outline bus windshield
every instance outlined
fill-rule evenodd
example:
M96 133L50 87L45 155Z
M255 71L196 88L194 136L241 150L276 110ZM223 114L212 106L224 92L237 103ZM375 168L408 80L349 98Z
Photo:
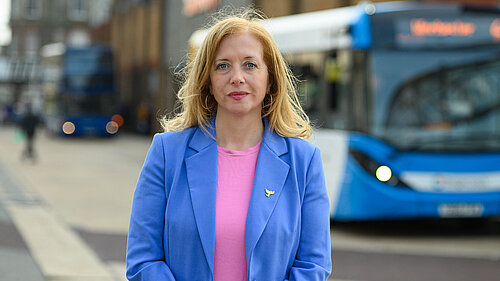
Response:
M101 75L97 74L88 75L84 74L85 75L77 75L69 76L65 78L65 83L66 91L76 93L84 92L90 95L95 94L108 94L112 91L113 81L113 76L110 74L105 74Z
M60 90L59 105L61 113L69 116L111 114L113 107L113 99L114 85L112 63L112 56L110 50L97 48L83 48L79 49L68 49L64 56L64 66L62 76L62 86Z
M110 114L113 110L113 99L112 95L62 95L59 103L60 109L60 113L64 114L67 116L94 115Z
M64 88L63 92L78 93L82 93L83 92L90 95L95 94L108 94L113 91L113 77L111 53L97 49L96 50L88 49L77 50L70 50L66 55L64 63Z
M404 150L459 151L500 150L500 59L481 63L476 63L451 69L441 69L435 72L405 84L395 95L389 108L382 137L397 147Z

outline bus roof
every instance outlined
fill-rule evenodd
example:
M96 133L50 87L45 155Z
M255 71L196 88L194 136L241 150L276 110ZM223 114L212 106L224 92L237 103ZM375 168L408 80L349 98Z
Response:
M300 14L284 17L273 18L263 22L262 24L270 33L281 51L285 53L292 53L296 51L318 51L348 47L352 45L351 37L349 33L349 26L354 25L360 18L363 13L363 9L357 5L352 7L348 7L322 11Z
M348 7L319 11L269 19L265 20L261 23L270 33L281 51L285 53L290 53L307 50L312 51L320 51L335 48L349 47L352 43L349 31L349 27L357 22L364 13L364 8L361 6ZM200 46L208 31L204 28L193 33L190 39L190 45L196 48Z
M464 5L459 3L453 2L429 2L421 3L423 2L405 1L396 1L392 2L388 2L380 3L375 4L376 10L376 14L390 13L394 12L417 11L421 12L431 10L435 11L438 10L444 10L449 11L454 9L458 11Z
M363 3L352 6L273 18L260 22L269 31L281 52L286 53L323 51L342 48L367 49L372 47L371 15L377 15L395 13L417 12L421 14L426 12L452 14L459 13L464 9L464 4L458 3L427 3L407 1L397 1L382 3ZM195 49L200 46L208 31L204 29L193 33L189 41L190 49ZM491 11L495 12L492 7Z

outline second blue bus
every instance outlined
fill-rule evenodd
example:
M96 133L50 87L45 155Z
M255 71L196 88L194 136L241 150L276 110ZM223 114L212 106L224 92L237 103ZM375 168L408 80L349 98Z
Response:
M68 47L59 43L43 46L42 53L42 60L44 71L45 122L48 129L52 133L69 136L111 136L117 133L122 121L119 115L114 115L116 101L111 48L106 46Z

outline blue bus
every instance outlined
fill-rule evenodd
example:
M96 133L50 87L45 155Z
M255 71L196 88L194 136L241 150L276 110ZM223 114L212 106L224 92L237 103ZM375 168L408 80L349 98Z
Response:
M500 216L500 11L495 8L465 6L457 3L427 3L406 1L368 4L274 18L261 22L271 34L299 80L298 90L302 104L316 128L311 140L321 148L331 208L331 218L339 221L432 218L460 218ZM192 35L190 43L193 47L199 46L207 31L201 30Z
M41 53L44 72L44 78L43 89L45 101L45 122L48 130L56 134L70 136L111 136L117 133L120 125L119 116L114 114L116 102L111 48L107 46L73 47L68 47L59 43L44 46Z

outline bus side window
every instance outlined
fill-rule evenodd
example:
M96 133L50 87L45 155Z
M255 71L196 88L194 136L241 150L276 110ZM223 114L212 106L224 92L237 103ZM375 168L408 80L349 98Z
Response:
M299 100L304 110L308 115L313 124L317 126L324 126L325 122L320 110L321 102L321 81L322 53L297 53L284 56L294 75L297 79L296 89Z
M348 99L350 98L349 91L351 81L349 72L351 68L350 65L352 60L351 55L352 51L348 50L337 50L329 52L319 52L288 54L285 57L290 66L293 73L298 80L297 87L297 93L303 109L305 110L314 126L335 129L349 129L350 120L349 113L350 112Z
M315 72L312 67L308 63L303 65L298 65L293 67L294 74L299 80L297 87L297 89L302 106L305 111L316 111L317 109L315 100L316 100L318 96L319 88L318 82L319 76Z
M339 129L344 130L350 128L350 118L349 114L348 101L350 97L349 93L350 85L350 69L351 59L349 50L337 50L326 55L324 69L324 93L327 97L327 103L328 127L334 129Z
M354 51L352 54L352 64L351 69L352 72L350 84L351 86L349 99L350 103L349 111L351 112L349 115L351 119L352 129L356 131L364 132L368 132L369 124L369 118L370 114L369 109L370 99L368 83L369 79L368 68L368 53L365 51Z
M336 54L331 55L333 56L328 57L325 63L325 79L328 83L327 91L329 92L329 108L333 111L337 111L339 106L339 91L338 91L340 76L341 76L339 63L337 59Z

